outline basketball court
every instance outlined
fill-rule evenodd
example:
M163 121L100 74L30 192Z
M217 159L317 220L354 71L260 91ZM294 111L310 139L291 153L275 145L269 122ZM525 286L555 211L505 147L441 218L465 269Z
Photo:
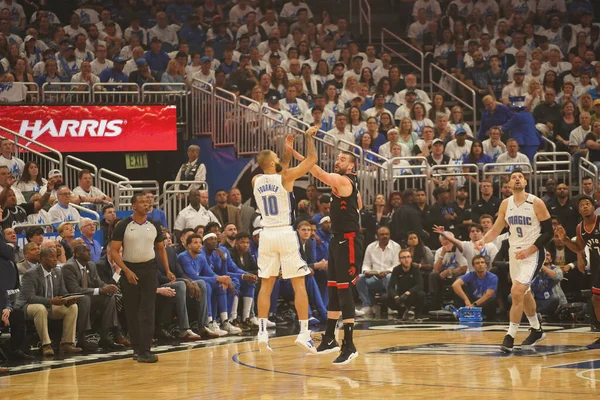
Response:
M337 355L307 356L293 344L295 336L282 331L270 341L274 351L271 356L258 353L253 335L154 348L160 359L157 364L139 364L131 359L131 352L85 355L62 360L43 361L34 365L16 366L10 375L0 378L1 399L189 399L193 398L250 399L400 398L497 399L551 399L555 398L586 399L597 397L600 386L600 350L588 350L584 347L598 337L586 326L544 325L548 337L534 350L522 350L517 346L513 355L505 355L498 350L507 326L503 324L474 327L432 322L414 324L380 321L358 323L354 339L361 356L344 367L330 364ZM515 343L519 343L527 336L526 329L522 328Z

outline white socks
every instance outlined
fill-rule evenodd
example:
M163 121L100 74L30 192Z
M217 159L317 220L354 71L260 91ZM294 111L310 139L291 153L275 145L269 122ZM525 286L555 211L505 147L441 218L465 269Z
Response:
M226 312L221 312L220 315L221 323L224 323L228 321L228 313Z
M528 319L531 327L536 330L539 330L541 326L538 318L537 313L533 316L531 317L527 316Z
M510 322L508 331L508 335L509 335L514 338L515 338L516 335L519 328L520 323L516 323Z
M267 323L268 319L266 318L259 318L259 332L266 332L267 330Z
M243 300L242 318L242 322L249 318L252 307L253 302L253 298L251 297L244 297Z
M235 320L237 317L237 311L238 307L239 297L236 295L233 300L232 307L232 312L231 317L230 315L231 320Z
M309 328L308 320L299 320L300 324L300 333L308 332Z

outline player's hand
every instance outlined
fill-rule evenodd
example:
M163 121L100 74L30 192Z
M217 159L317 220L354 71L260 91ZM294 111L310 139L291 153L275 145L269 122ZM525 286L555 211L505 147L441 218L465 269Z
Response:
M290 152L294 150L294 135L292 134L288 134L286 137L285 148L286 152L290 151Z
M2 315L1 319L5 326L10 326L9 319L11 312L12 311L8 309L4 309L3 311L2 309Z
M222 260L222 261L226 261L227 258L225 254L222 250L223 249L218 248L215 250Z
M319 128L315 126L311 126L305 133L305 134L312 137L316 136L317 133Z
M465 301L465 305L468 309L469 308L473 307L473 304L468 300Z
M157 288L157 293L163 296L168 297L173 297L176 295L176 291L174 289L167 287L161 287Z
M558 236L559 240L564 241L562 242L566 241L567 236L564 228L562 225L558 225L555 230L555 234Z
M99 289L99 293L101 294L112 295L116 294L118 290L118 287L115 285L110 284L112 285L107 285Z
M445 229L444 228L443 226L434 225L433 228L433 232L441 235L443 234Z
M56 306L65 305L67 301L68 300L65 300L60 296L56 296L49 300L49 301L51 305L58 305Z
M521 250L516 252L515 254L515 258L519 260L522 260L527 258L533 254L538 250L535 246L531 246L526 249Z
M226 284L228 287L231 283L231 279L229 276L225 275L221 276L218 276L216 279L217 282L222 284Z
M474 246L475 250L479 251L479 252L483 250L485 244L484 243L482 239L478 240L479 241L474 242Z
M139 279L136 274L132 271L128 269L127 270L123 270L127 279L127 280L130 284L137 285L137 283Z

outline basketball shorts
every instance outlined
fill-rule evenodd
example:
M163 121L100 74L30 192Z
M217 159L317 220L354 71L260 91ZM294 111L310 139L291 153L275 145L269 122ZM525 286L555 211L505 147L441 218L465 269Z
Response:
M592 269L592 293L596 295L600 295L600 267L596 266L598 267Z
M509 268L510 276L513 282L518 282L523 284L529 286L538 274L545 260L545 250L541 249L532 255L525 259L519 260L515 257L516 252L523 250L526 247L511 247L509 251Z
M334 286L340 289L348 288L350 284L355 284L360 274L364 253L364 244L362 235L360 233L350 232L351 233L338 234L334 235L329 246L328 271L328 286Z
M262 278L267 278L279 275L281 269L283 279L287 279L304 276L310 273L307 263L301 257L299 240L296 233L291 226L282 226L284 227L264 228L260 233L260 239L258 250L258 258L257 262L259 271L258 276Z

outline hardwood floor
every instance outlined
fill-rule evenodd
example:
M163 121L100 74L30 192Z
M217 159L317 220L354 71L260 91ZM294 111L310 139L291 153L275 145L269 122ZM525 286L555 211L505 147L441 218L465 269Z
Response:
M470 328L455 325L424 324L420 325L383 325L355 331L355 342L361 355L347 366L335 366L331 363L337 355L307 356L293 344L294 336L271 338L272 356L258 354L254 341L162 353L157 364L139 364L128 358L45 370L0 378L0 398L5 399L170 399L214 398L223 399L278 399L385 398L504 399L592 399L600 393L600 350L589 350L584 347L596 338L586 328L570 329L549 326L547 338L532 351L516 349L514 354L505 356L497 348L504 335L504 325ZM528 333L523 328L515 343L520 343Z

